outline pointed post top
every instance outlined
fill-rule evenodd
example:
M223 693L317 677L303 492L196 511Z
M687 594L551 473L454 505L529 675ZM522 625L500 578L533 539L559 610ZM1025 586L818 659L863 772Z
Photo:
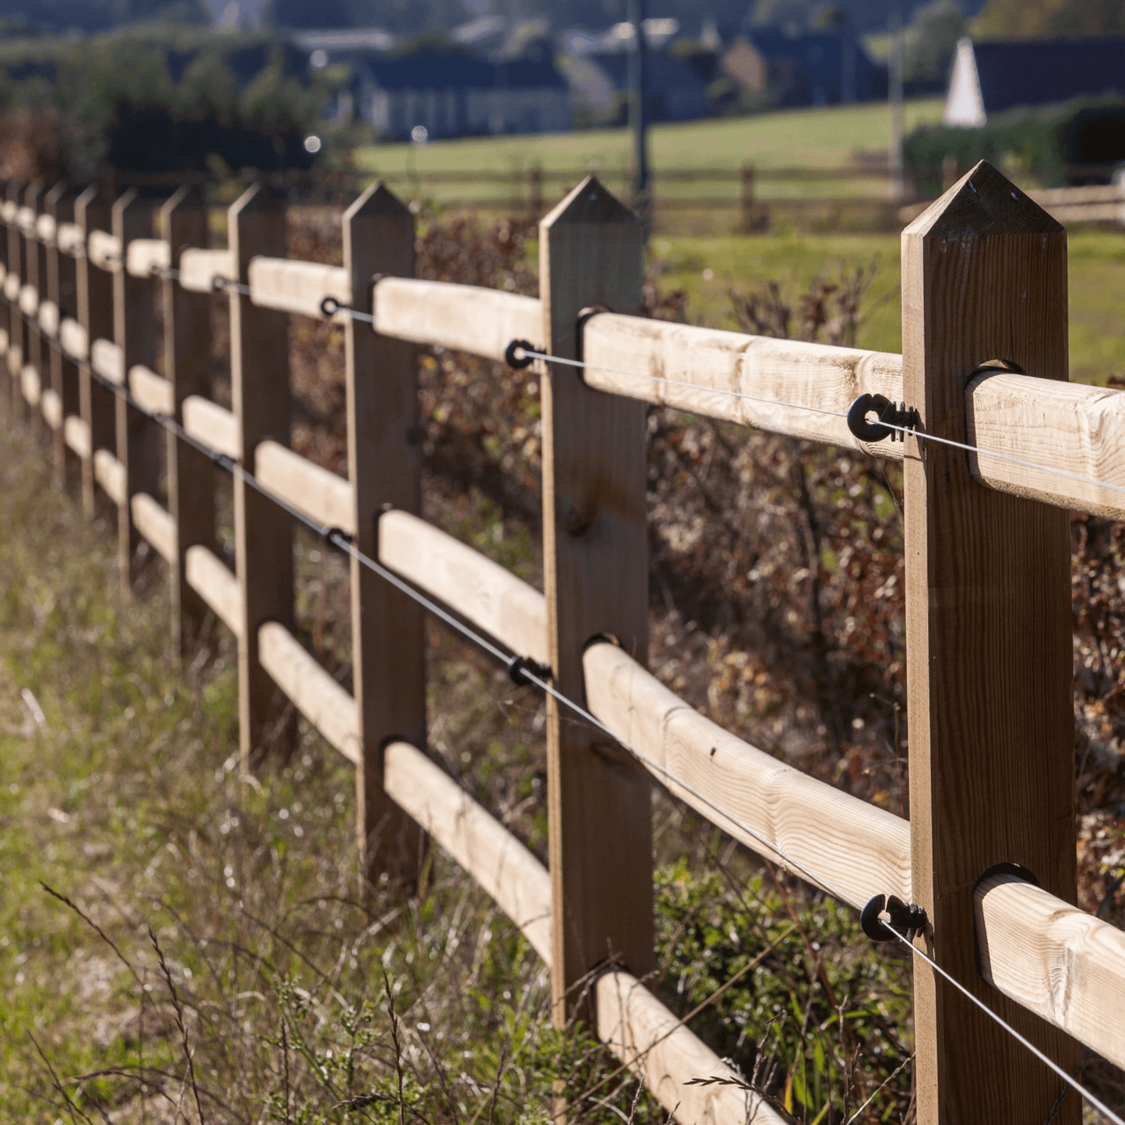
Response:
M541 229L548 230L557 225L570 224L640 223L638 216L615 197L600 181L596 176L590 174L544 217L540 224Z
M198 209L205 206L204 194L200 185L196 184L184 184L175 191L163 204L161 208L162 213L166 216L177 209Z
M231 205L228 211L228 217L232 219L236 216L258 212L276 211L284 208L284 201L280 194L267 184L259 182L250 185Z
M953 238L977 237L998 234L1064 234L1064 228L1024 192L987 161L982 160L902 231L904 240L909 236Z
M361 217L400 217L411 214L409 207L392 192L381 179L369 186L347 209L344 215L345 222Z

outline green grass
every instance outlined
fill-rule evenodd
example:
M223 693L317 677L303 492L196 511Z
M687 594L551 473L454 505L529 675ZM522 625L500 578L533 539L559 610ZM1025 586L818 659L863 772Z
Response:
M682 288L688 293L688 318L716 327L736 328L729 291L762 288L768 280L777 280L794 300L816 276L838 277L841 271L877 261L877 276L862 306L865 318L856 344L860 347L892 352L901 352L900 243L898 234L809 235L789 232L721 238L655 237L649 245L653 258L665 264L661 284L665 289ZM1088 229L1069 233L1070 362L1073 381L1103 384L1109 376L1125 374L1125 326L1120 295L1125 289L1125 232Z
M889 112L885 102L860 105L786 111L760 115L653 126L650 136L650 160L658 181L661 170L704 168L734 170L748 163L763 171L781 168L838 168L847 165L857 153L885 153L889 135ZM440 141L419 147L406 143L375 144L354 149L353 157L360 169L395 180L410 180L435 172L523 174L535 162L547 172L560 172L576 180L588 171L595 171L618 189L632 161L632 136L625 127L554 134ZM769 181L759 187L760 196L886 195L886 180L870 177L858 180L803 183ZM436 201L496 198L504 193L495 186L426 184L423 193ZM738 184L730 180L724 183L664 184L659 190L670 196L737 196ZM941 100L927 99L907 104L906 128L940 119ZM549 200L561 192L558 182L544 185L544 197Z

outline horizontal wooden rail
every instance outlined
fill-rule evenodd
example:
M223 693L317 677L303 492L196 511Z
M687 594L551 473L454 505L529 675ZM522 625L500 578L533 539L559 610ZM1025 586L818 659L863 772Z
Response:
M519 929L547 964L551 958L551 898L549 873L542 863L509 831L468 795L458 784L417 748L403 741L390 742L384 751L384 787L389 796L432 836L475 879Z
M237 638L242 633L241 616L241 597L236 576L223 561L207 548L197 544L188 548L185 554L186 581L203 599L216 615Z
M13 200L5 200L0 205L0 216L6 224L11 224L15 223L18 212L18 206Z
M132 277L152 277L154 270L168 270L171 265L170 243L162 239L134 239L128 243L126 250L126 270Z
M38 407L41 396L41 382L38 370L33 365L27 364L20 371L20 379L22 394L26 402L33 407Z
M541 305L538 299L487 288L402 278L382 278L374 286L373 309L376 329L380 334L423 344L464 351L496 360L503 360L505 350L512 339L524 339L539 347L543 333Z
M52 215L46 214L42 214L37 217L35 228L35 234L38 240L49 246L54 244L56 232L56 222Z
M125 468L112 452L107 449L97 449L94 453L94 476L110 498L119 506L124 505L126 494Z
M180 256L179 265L179 283L185 289L195 292L211 292L216 278L231 279L234 273L233 261L229 250L212 250L191 248L183 251Z
M784 1125L785 1120L763 1098L734 1084L743 1078L717 1056L635 977L621 969L599 975L595 987L598 1038L640 1078L665 1109L681 1122L738 1125L751 1121L759 1125ZM717 1078L730 1084L686 1085L691 1079Z
M91 456L91 446L88 424L81 417L70 415L65 418L63 427L65 444L84 461Z
M130 508L134 524L157 552L166 561L172 561L176 556L176 542L177 538L175 525L172 515L155 499L146 493L137 493L131 497Z
M812 439L893 458L902 458L902 443L885 441L876 445L860 442L848 429L845 414L861 393L879 393L896 402L902 397L902 359L899 355L762 337L609 313L596 313L586 320L583 332L584 377L587 384L599 390L783 434Z
M59 327L59 343L64 353L77 360L84 360L88 358L88 339L86 330L81 323L72 318L64 317Z
M400 510L390 510L379 515L379 561L466 619L517 654L527 655L540 662L548 662L546 602L542 594L504 568L420 518Z
M170 416L174 415L174 389L169 381L143 365L136 365L129 370L129 388L134 398L143 409L154 413Z
M349 305L351 298L351 277L344 268L303 261L264 257L256 257L249 262L248 273L251 301L259 306L316 318L325 316L320 306L325 297L331 297L341 305Z
M59 308L54 302L47 300L40 304L38 310L38 321L40 329L44 335L52 338L57 335L59 327Z
M125 382L124 356L120 346L104 338L95 339L90 348L90 363L94 372L105 380L118 386L123 386Z
M254 453L254 475L263 486L272 491L310 518L328 527L338 528L350 536L355 533L354 499L351 483L336 474L315 464L277 442L268 439L257 446Z
M37 314L39 305L39 297L38 290L35 286L28 284L21 287L18 300L20 312L30 318L35 318Z
M63 415L62 400L58 393L52 389L45 389L40 396L40 408L44 419L52 430L58 430L63 424Z
M93 264L105 270L115 270L121 265L122 257L122 244L120 239L106 231L100 230L94 230L89 233L87 241L87 256Z
M85 238L82 228L74 223L67 222L58 224L56 231L56 245L61 252L74 256L83 254L85 249Z
M1125 932L1007 873L982 881L974 898L980 970L983 978L1010 998L1065 1031L1118 1066L1125 1066L1125 1021L1119 1015L1125 1011Z
M357 766L362 758L355 701L353 697L332 677L284 626L276 622L267 622L258 629L259 660L268 673L299 710L336 750Z
M237 419L232 412L204 397L192 395L185 399L182 405L182 423L186 433L209 448L236 460L240 460L242 455L241 444Z
M22 234L29 238L34 238L36 234L36 226L37 214L33 207L27 206L23 206L19 208L16 217L16 222Z
M615 644L601 643L589 646L584 655L587 703L592 713L622 741L631 744L695 792L653 769L652 773L669 791L743 844L852 905L861 906L877 893L892 894L911 901L910 830L907 821L814 779L733 736L689 707Z
M9 303L17 303L19 300L21 285L18 274L9 272L6 277L4 283L4 296Z

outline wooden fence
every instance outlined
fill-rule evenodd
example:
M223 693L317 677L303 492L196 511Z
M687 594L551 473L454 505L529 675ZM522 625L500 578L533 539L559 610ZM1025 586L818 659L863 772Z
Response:
M209 248L205 206L188 188L163 203L160 240L143 198L9 185L0 212L8 237L0 252L13 409L50 435L58 474L79 473L89 512L104 494L117 509L122 582L130 585L142 537L167 561L182 649L212 612L238 637L242 756L286 735L286 696L355 768L363 877L410 879L427 832L477 879L550 966L556 1019L579 1014L681 1121L780 1121L768 1104L734 1085L684 1085L691 1078L733 1075L639 980L653 967L652 779L744 844L855 906L889 894L924 906L929 924L914 944L1070 1073L1081 1043L1125 1066L1125 934L1077 908L1068 508L1125 516L1125 394L1067 383L1066 231L995 170L980 164L903 232L903 356L762 338L640 318L643 235L639 222L592 177L573 190L540 224L540 298L413 279L414 219L384 186L369 188L343 215L344 266L287 260L283 202L252 187L229 210L229 249ZM911 818L902 819L802 774L709 722L646 672L646 411L651 403L904 461ZM426 756L423 609L352 556L353 694L344 690L295 639L292 519L248 481L248 474L296 509L353 537L354 546L509 650L547 664L555 691L587 707L604 729L575 721L548 698L549 870ZM513 339L586 367L541 363L545 593L541 593L421 519L415 345L438 345L501 360ZM917 1105L921 1122L1044 1121L1060 1094L1061 1080L921 960L914 960ZM331 315L345 321L348 457L346 480L291 452L286 317ZM844 415L863 392L915 407L919 426L901 442L865 443L851 434ZM210 346L209 303L216 283L230 290L232 409L199 394ZM147 411L174 418L197 443L234 465L234 568L217 547L210 455L160 428ZM163 357L156 356L155 288L163 299ZM1054 1120L1077 1125L1080 1099L1068 1097ZM166 442L166 482L159 479L159 442Z

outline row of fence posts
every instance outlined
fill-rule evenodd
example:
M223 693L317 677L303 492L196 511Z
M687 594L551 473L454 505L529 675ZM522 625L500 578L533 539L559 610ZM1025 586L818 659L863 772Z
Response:
M991 491L973 479L965 452L908 439L905 484L910 791L914 893L933 925L928 949L954 975L1069 1070L1078 1062L1074 1043L981 982L975 958L973 890L983 871L1001 860L1022 864L1054 895L1075 899L1075 816L1068 530L1066 512ZM965 380L982 361L1000 357L1029 372L1066 377L1066 232L987 166L903 234L904 394L931 433L965 439ZM646 659L648 624L646 405L592 391L571 368L550 364L542 382L544 561L551 668L559 691L583 701L582 649L595 635L611 635L638 660ZM547 790L553 913L552 993L557 1017L591 1017L588 976L610 956L640 977L654 969L651 780L620 746L547 700ZM354 681L363 746L357 781L359 849L366 884L389 878L410 885L423 842L382 791L381 748L395 737L426 746L425 650L421 609L353 561L351 572ZM1038 1121L1059 1092L1059 1083L1017 1043L927 969L915 964L915 1028L919 1122ZM387 505L417 513L422 508L416 349L350 319L346 327L348 474L354 489L358 547L376 557L378 513ZM580 358L580 312L598 306L640 314L644 236L636 217L591 179L541 221L540 276L545 348L554 356ZM56 429L53 446L60 476L80 473L86 511L96 512L96 451L111 450L125 479L117 512L122 581L132 585L140 552L129 500L141 491L159 495L159 433L149 420L90 378L15 303L10 325L14 402L23 417L20 363L37 364L64 407L85 421L90 444L78 462ZM258 661L257 630L268 619L294 627L293 529L290 518L239 479L234 480L235 567L242 600L239 652L240 743L243 760L294 737L291 711ZM81 322L89 340L112 339L123 349L124 370L157 362L151 281L69 257L9 226L7 268ZM232 406L248 469L258 441L290 442L288 317L230 292ZM210 614L185 579L185 554L193 543L217 550L212 472L208 458L170 438L165 452L168 503L178 534L170 572L177 644L188 652ZM389 191L379 186L366 191L344 214L344 258L355 308L370 308L373 276L414 273L414 217ZM163 280L163 374L172 384L177 417L186 396L208 391L211 299ZM123 242L152 235L154 207L133 190L112 201L94 187L80 193L10 185L7 199L91 231L112 230ZM252 187L227 212L236 281L246 283L253 256L286 256L286 210L270 191ZM160 208L174 268L184 247L207 245L207 211L199 192L184 188ZM1058 1125L1078 1125L1077 1097L1057 1109Z

